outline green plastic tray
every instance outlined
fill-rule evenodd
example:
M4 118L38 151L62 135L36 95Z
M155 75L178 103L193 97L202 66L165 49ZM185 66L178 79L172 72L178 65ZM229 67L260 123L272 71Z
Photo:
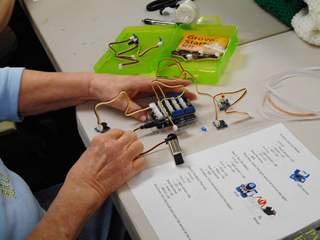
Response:
M164 58L173 58L179 61L185 70L189 71L196 79L197 83L206 84L217 84L225 69L230 58L234 52L238 43L237 32L237 27L235 26L221 25L221 21L219 17L201 17L197 24L181 24L174 32L153 63L153 69L157 70L159 61ZM173 57L171 52L174 51L187 33L210 36L216 36L230 39L225 52L219 60L188 61L184 61L183 59ZM176 67L171 67L159 75L170 77L175 77L179 75L179 69ZM160 70L173 63L173 61L161 61ZM216 23L205 23L202 21L208 20L208 19L216 21Z
M101 57L94 67L95 72L100 73L105 73L122 75L126 75L147 74L153 72L152 63L159 54L164 45L157 48L152 49L144 55L142 57L138 57L137 53L139 48L137 48L122 55L135 55L137 60L139 60L138 64L126 66L119 70L119 63L128 63L128 61L116 59L115 57L115 53L110 49ZM114 42L118 42L126 40L135 35L139 38L139 42L141 46L140 52L158 44L160 35L164 43L166 43L173 32L177 27L174 25L151 25L149 26L140 26L128 27L124 29ZM130 48L130 47L127 43L125 44L113 45L112 47L118 52Z
M133 65L124 67L119 70L119 63L126 63L126 61L116 59L114 53L110 48L99 60L94 67L95 72L100 73L104 73L124 75L132 75L141 74L148 75L153 72L157 73L158 67L158 63L164 58L173 58L179 61L185 70L189 71L196 79L197 83L206 84L217 84L225 69L230 57L232 56L238 43L237 30L237 26L221 25L220 17L204 16L199 19L198 24L182 24L178 26L174 25L159 25L128 27L124 29L115 41L116 42L127 40L134 34L138 36L141 47L141 52L150 47L156 45L159 40L160 35L164 42L162 47L156 48L151 50L141 57L137 57L137 48L124 55L136 55L137 59L140 63ZM171 52L176 49L179 44L187 33L228 38L230 39L225 52L218 61L209 60L199 61L185 61L180 58L176 58L171 55ZM178 68L172 67L160 74L161 76L172 77L177 77L179 74ZM129 48L128 44L121 44L112 46L118 52ZM160 70L173 63L173 61L161 61ZM214 23L205 23L206 20L214 21Z

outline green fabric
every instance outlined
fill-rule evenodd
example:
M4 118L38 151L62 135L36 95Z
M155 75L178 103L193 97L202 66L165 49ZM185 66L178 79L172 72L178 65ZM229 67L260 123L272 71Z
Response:
M303 8L307 6L305 2L302 0L254 0L256 3L262 7L282 21L286 23L291 26L291 21L294 15L300 11Z

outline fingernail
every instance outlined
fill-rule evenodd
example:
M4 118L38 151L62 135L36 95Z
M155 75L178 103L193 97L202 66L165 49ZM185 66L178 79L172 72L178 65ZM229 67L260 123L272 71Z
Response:
M146 115L141 115L139 118L141 122L145 122L147 119Z

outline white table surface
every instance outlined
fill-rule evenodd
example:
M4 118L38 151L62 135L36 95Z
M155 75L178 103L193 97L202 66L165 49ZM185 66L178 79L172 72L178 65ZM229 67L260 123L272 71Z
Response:
M261 112L259 106L263 98L268 78L283 71L305 67L316 66L320 61L320 48L308 44L298 38L294 31L286 33L243 45L238 47L231 58L219 84L215 86L200 85L200 90L214 95L223 92L235 91L247 87L248 95L237 105L236 110L250 112L255 118L250 119L242 115L226 115L219 113L220 118L225 120L229 127L219 131L213 126L214 114L212 99L200 96L192 103L196 109L196 114L198 118L198 125L192 125L178 135L182 151L185 156L238 138L276 124L280 122L271 119ZM130 233L134 239L158 239L126 183L113 197L116 201ZM300 105L307 103L307 109L320 110L320 99L319 95L320 83L319 79L305 77L292 78L286 82L287 86L277 90L284 96ZM291 121L283 123L312 153L320 159L320 120L311 121ZM96 120L93 112L94 102L89 102L77 108L77 114L79 130L86 145L90 144L93 137L98 134L94 131ZM99 112L102 119L107 122L110 127L115 127L127 130L132 130L141 125L134 119L126 117L122 112L106 107L100 107ZM153 152L146 156L147 160L147 169L173 160L168 146L162 145ZM166 134L153 135L150 130L141 130L136 131L146 150L164 140ZM200 131L200 126L205 126L209 132ZM195 92L195 86L191 85L188 89Z
M29 16L35 30L49 57L57 71L71 72L80 71L93 71L93 67L104 53L108 50L108 44L114 41L124 28L130 26L140 26L144 25L141 21L145 18L150 18L162 20L167 19L156 12L147 12L146 5L152 1L148 0L125 1L121 0L114 1L108 0L41 0L37 1L29 0L20 0ZM219 16L223 25L234 25L238 26L239 45L290 30L288 26L284 24L261 8L251 0L197 0L196 2L200 9L200 16Z
M209 86L201 85L199 90L213 94L224 92L235 91L245 87L249 90L244 100L236 106L237 110L250 112L256 118L250 119L241 115L220 115L230 127L219 131L213 126L214 114L212 101L208 98L199 96L193 103L199 123L188 128L179 135L179 141L184 155L188 155L229 141L273 125L279 122L267 118L259 109L259 105L262 99L267 79L274 74L287 70L317 65L320 61L320 49L304 42L289 28L267 13L250 0L227 0L221 1L197 0L202 15L220 16L223 24L238 25L238 35L241 46L238 46L217 86ZM29 0L22 1L40 39L57 70L69 72L78 71L93 71L93 66L108 49L108 43L114 41L125 26L142 26L141 19L146 18L164 19L156 12L147 12L144 7L150 1L123 1L55 0L40 0L36 2ZM113 195L113 199L116 204L133 239L158 239L126 183ZM300 103L307 102L309 108L316 110L320 108L318 91L320 84L318 80L306 78L299 78L288 82L288 88L283 88L279 90ZM291 121L283 124L314 154L320 159L320 149L318 145L320 138L320 128L319 121ZM88 146L93 138L98 134L94 129L96 122L93 110L95 102L91 101L77 107L77 118L79 130L84 142ZM99 112L103 120L108 122L109 126L128 130L132 130L140 125L135 119L125 117L122 112L106 107L100 107ZM147 156L147 169L173 160L167 146L163 145ZM167 134L154 135L148 130L139 130L137 133L146 150L163 140ZM203 125L207 128L209 132L202 132L199 127ZM151 99L140 101L142 105L148 104ZM195 86L191 85L188 89L195 92Z

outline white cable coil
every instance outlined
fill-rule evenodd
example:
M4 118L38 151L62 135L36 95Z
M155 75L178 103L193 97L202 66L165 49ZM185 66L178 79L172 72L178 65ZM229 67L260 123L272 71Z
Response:
M316 119L320 119L320 112L317 112L298 105L284 97L274 89L276 89L284 86L285 85L281 82L291 77L304 76L309 76L314 77L320 79L320 74L311 71L320 71L320 67L309 67L307 68L303 68L295 70L286 71L275 75L270 78L267 84L267 91L265 96L260 105L261 110L265 113L271 117L278 119L285 120L293 120ZM299 110L304 114L315 114L312 116L285 116L271 111L264 106L265 102L269 101L267 97L271 95L269 94L274 94L278 98L292 107Z

